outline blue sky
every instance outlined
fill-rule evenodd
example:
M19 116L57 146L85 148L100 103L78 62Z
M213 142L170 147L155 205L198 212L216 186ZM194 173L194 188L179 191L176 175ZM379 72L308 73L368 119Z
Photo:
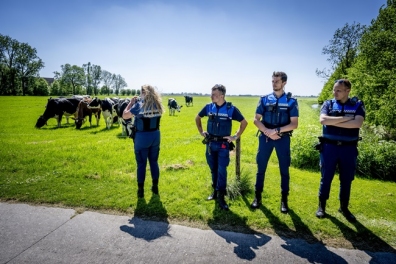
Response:
M37 54L46 64L39 74L43 77L54 77L53 71L60 71L60 66L67 63L80 66L88 62L99 65L105 70L122 76L130 89L139 89L142 84L153 84L163 93L178 92L188 92L209 93L212 86L218 83L225 85L229 95L247 94L262 95L272 92L271 79L273 70L285 71L289 78L285 89L296 95L318 95L323 87L323 80L316 76L315 69L331 68L322 52L323 47L328 44L336 29L341 28L347 23L359 22L364 25L369 25L372 19L377 18L379 8L386 4L386 0L325 0L286 0L282 1L268 0L207 0L185 1L101 0L0 0L0 34L7 35L21 42L25 42L37 49Z

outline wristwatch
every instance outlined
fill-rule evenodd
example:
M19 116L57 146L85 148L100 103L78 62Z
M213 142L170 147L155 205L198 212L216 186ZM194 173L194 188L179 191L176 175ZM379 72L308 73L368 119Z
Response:
M279 135L281 129L282 128L278 127L274 130L276 130Z

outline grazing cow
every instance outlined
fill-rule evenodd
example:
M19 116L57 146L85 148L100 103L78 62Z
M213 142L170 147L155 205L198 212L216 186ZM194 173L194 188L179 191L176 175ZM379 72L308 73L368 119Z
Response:
M46 109L43 114L38 119L35 126L36 128L40 128L45 125L49 118L55 118L57 119L58 127L62 126L61 125L62 116L65 115L67 119L67 124L68 122L68 117L72 115L76 116L76 113L78 105L81 100L82 99L74 98L49 98L46 107Z
M123 112L131 100L128 98L125 99L120 99L118 102L116 109L118 117L119 123L121 123L122 127L122 136L130 136L131 134L133 124L132 121L134 121L130 118L131 119L124 119L122 118Z
M183 106L180 106L174 98L169 98L168 101L169 115L173 115L175 114L175 110L179 112L182 107Z
M83 123L83 120L84 122L87 115L89 118L90 128L92 125L92 113L95 117L97 122L97 126L99 125L101 110L101 108L90 108L88 107L89 103L89 101L81 100L78 106L77 111L77 118L75 118L75 121L76 129L80 129Z
M193 106L193 97L191 96L185 96L184 95L185 99L186 106L191 106L189 105Z
M105 100L100 100L100 99L96 97L89 103L88 108L96 108L100 107L102 112L102 114L105 120L107 129L110 129L113 123L118 121L118 116L116 110L116 105L115 103L112 99L108 98L103 99Z

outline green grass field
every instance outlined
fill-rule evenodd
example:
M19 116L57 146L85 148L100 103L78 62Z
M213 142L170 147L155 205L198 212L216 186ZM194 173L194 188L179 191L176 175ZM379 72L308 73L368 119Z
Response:
M290 213L286 215L280 213L280 179L276 155L271 157L266 176L262 208L255 211L249 207L254 197L254 187L256 168L255 159L258 143L255 135L257 130L252 123L258 97L225 97L240 109L249 123L241 139L241 165L242 177L250 183L250 192L233 200L227 199L230 208L229 212L220 211L213 201L204 200L212 190L210 174L204 155L205 147L201 142L202 138L196 128L194 118L204 105L210 101L210 97L194 97L194 107L185 107L183 96L174 96L183 106L181 112L171 117L167 111L161 120L160 183L160 196L152 196L150 189L152 183L148 168L144 200L137 200L136 168L132 140L121 136L122 129L116 125L107 131L102 115L98 128L94 119L92 128L87 121L80 130L76 130L73 122L67 125L64 117L61 128L57 128L55 119L50 119L47 126L40 129L33 128L39 116L43 114L48 97L0 97L2 118L0 129L0 201L21 202L76 208L80 211L91 210L119 214L134 215L149 219L165 221L202 228L208 228L249 232L264 232L289 237L304 238L312 242L322 241L328 245L367 250L394 251L396 247L396 205L395 201L396 183L357 178L353 181L350 209L356 216L359 222L351 224L337 211L339 180L335 177L327 210L330 217L318 220L315 216L320 175L319 171L303 170L291 167ZM321 133L317 110L310 108L316 102L315 98L300 98L299 102L300 112L300 125L291 138L297 144L308 136L313 138ZM228 172L228 183L235 183L235 159L233 153ZM239 122L233 124L233 132L237 129ZM168 97L163 97L165 106Z

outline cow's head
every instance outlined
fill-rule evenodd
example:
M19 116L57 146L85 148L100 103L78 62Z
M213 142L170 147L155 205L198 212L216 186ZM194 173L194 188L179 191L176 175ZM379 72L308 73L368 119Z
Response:
M90 102L89 101L88 108L93 108L100 107L101 105L101 100L98 98L97 97L93 98Z
M40 116L37 121L35 126L36 128L40 128L44 126L45 125L47 120L43 117L45 116Z

